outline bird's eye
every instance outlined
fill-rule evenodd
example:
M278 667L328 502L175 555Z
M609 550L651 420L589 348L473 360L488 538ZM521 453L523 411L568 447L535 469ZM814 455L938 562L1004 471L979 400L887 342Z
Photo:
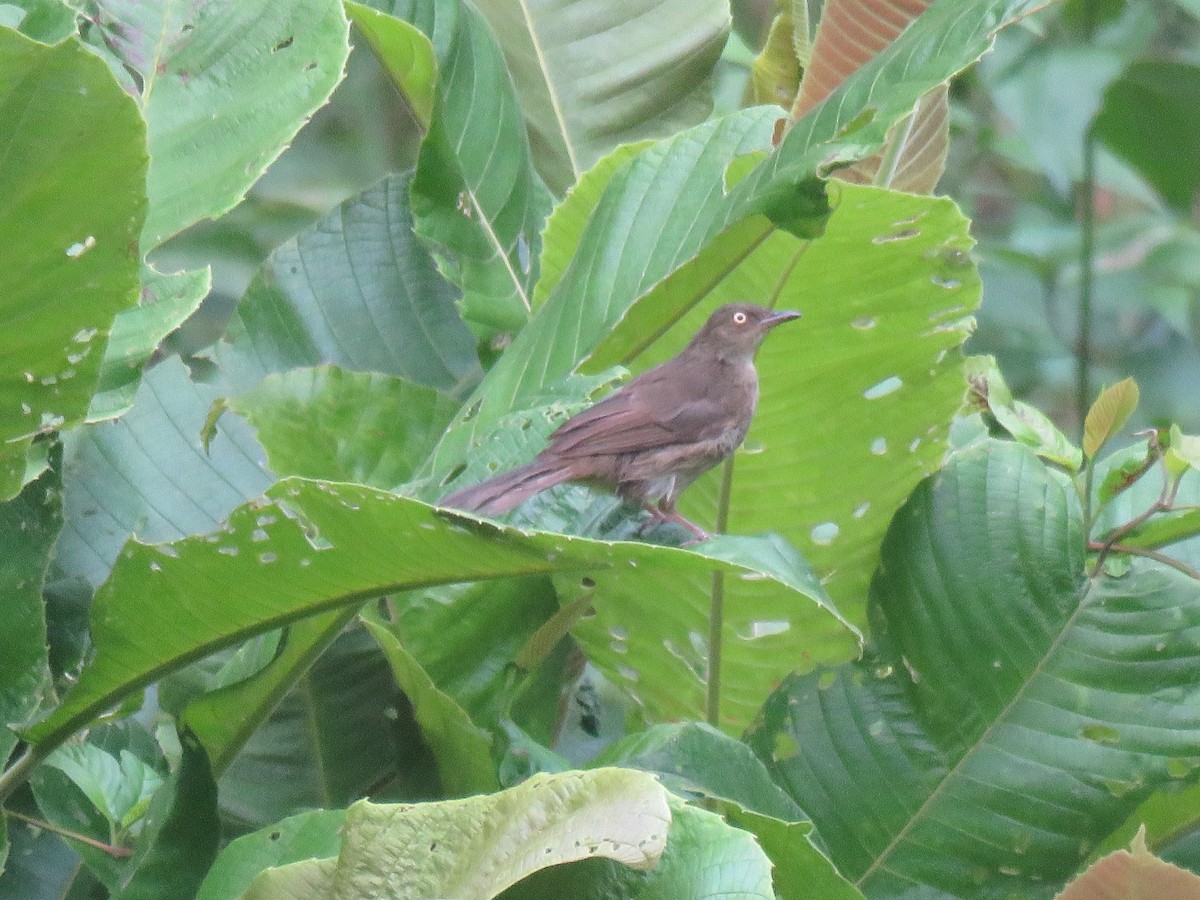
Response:
M747 315L743 312L740 311L733 314L732 318L734 323L739 325L744 324L747 320Z

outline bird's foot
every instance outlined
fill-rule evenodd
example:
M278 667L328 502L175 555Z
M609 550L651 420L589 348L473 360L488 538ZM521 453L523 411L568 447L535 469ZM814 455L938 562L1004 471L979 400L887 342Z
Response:
M705 531L694 523L674 510L665 510L653 504L647 504L645 508L657 522L671 522L681 526L693 534L695 538L684 543L683 546L691 546L703 541L709 540L711 536Z

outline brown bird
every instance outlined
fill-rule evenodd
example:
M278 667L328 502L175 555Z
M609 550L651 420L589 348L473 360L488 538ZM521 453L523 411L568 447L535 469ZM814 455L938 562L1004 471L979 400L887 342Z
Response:
M528 465L513 469L444 497L440 505L493 516L503 515L540 491L571 480L612 489L624 500L642 505L656 520L681 524L703 541L709 535L674 509L680 493L698 477L730 456L745 438L755 412L759 386L753 357L766 335L776 325L801 317L798 311L775 312L746 302L719 307L680 354L640 375L608 397L569 419L550 436L549 445Z

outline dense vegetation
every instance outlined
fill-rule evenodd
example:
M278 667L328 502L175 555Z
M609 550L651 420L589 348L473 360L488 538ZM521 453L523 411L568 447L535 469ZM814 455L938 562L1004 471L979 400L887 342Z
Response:
M1143 895L1184 896L1200 873L1200 458L1200 236L1194 224L1200 178L1200 9L1193 0L1128 4L1115 0L838 0L780 3L516 0L282 0L272 3L19 0L0 6L0 774L0 898L610 897L1054 897L1087 897L1130 876ZM685 493L680 511L719 534L706 543L582 485L556 487L498 523L436 507L446 492L532 458L556 425L628 377L676 353L717 304L745 299L806 314L760 350L760 410L743 449Z

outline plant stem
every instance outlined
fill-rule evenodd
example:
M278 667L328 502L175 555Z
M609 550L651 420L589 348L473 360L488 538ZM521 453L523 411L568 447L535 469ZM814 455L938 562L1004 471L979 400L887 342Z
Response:
M708 645L708 669L706 683L706 722L716 728L720 728L720 690L724 612L725 572L714 569L711 580ZM735 458L731 456L723 465L715 529L718 534L724 534L727 528Z
M15 811L5 809L3 814L26 824L91 846L117 858L126 858L132 856L134 851L128 848L107 844L91 837Z
M1095 172L1096 150L1094 134L1090 128L1085 135L1083 147L1083 171L1079 189L1081 225L1080 288L1076 350L1076 405L1081 437L1091 401L1090 379L1092 335L1092 310L1094 286L1095 225Z
M51 751L54 747L46 747L42 744L35 744L28 747L22 755L6 770L0 774L0 806L22 785L27 781L33 770Z
M1200 572L1165 554L1146 548L1134 547L1117 543L1089 542L1089 549L1101 551L1104 555L1112 551L1148 558L1175 569L1183 574L1200 582Z

